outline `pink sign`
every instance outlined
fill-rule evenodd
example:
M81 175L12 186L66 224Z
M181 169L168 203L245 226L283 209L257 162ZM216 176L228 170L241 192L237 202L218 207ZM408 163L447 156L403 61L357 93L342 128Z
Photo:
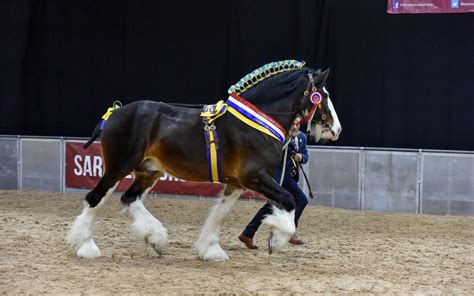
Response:
M474 12L474 0L387 0L387 12L391 14L404 14L427 13L461 13Z
M78 142L66 141L66 158L65 183L67 188L86 189L92 189L97 183L102 176L104 171L103 162L101 152L100 145L95 143L86 149L82 148L83 142ZM159 179L156 185L151 191L155 193L168 194L188 195L212 197L216 197L223 189L223 184L190 182L182 180L167 174L166 174ZM133 177L129 175L118 184L117 191L126 191L133 181ZM248 190L242 194L241 198L265 199L263 196L253 191Z

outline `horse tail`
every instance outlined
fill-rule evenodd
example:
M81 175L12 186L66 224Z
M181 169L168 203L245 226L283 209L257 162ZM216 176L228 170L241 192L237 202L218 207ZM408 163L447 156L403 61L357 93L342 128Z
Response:
M90 138L83 146L84 149L88 148L97 138L99 138L106 123L109 118L114 112L122 107L122 103L119 101L115 101L112 107L108 108L106 113L102 116L102 120L97 124Z
M87 149L95 140L99 138L102 132L101 126L102 122L102 121L98 123L93 131L93 132L90 138L83 146L84 149Z

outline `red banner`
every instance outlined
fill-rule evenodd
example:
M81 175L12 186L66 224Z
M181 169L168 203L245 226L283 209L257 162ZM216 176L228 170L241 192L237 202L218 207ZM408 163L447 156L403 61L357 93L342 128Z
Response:
M84 142L70 141L66 141L66 158L65 183L67 188L86 189L92 189L103 175L104 169L100 145L95 143L86 149L82 147ZM168 194L191 195L198 196L215 197L223 190L223 184L205 183L200 183L185 181L177 178L165 173L159 180L156 185L151 191L155 193ZM129 175L120 182L116 190L123 192L133 183L133 176ZM240 197L245 198L264 199L264 197L255 192L248 190Z
M474 12L474 0L388 0L387 8L387 12L391 14L404 14L427 13L461 13Z

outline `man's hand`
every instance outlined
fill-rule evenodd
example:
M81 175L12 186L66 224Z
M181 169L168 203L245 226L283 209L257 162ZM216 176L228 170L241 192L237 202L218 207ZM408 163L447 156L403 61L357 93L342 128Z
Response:
M294 160L298 163L300 163L302 161L303 157L300 153L296 153L293 157Z

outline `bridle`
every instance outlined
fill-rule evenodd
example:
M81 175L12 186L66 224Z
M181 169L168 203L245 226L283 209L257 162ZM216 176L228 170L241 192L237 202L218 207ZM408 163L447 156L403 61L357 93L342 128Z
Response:
M319 112L321 119L317 122L323 126L327 126L327 120L326 116L322 111L323 96L317 89L315 85L313 74L308 72L309 80L307 90L305 90L304 95L310 102L311 106L312 105L310 110L306 116L300 113L302 118L299 123L301 125L312 121L315 114L318 109L321 111Z
M307 88L303 94L310 102L311 108L307 115L302 114L302 111L282 112L267 112L268 115L275 116L288 116L298 114L302 118L299 122L300 126L306 123L312 121L317 110L319 109L320 119L316 122L327 128L328 127L327 118L323 111L323 106L322 108L323 101L323 97L321 93L320 93L315 85L313 73L309 72L308 75L309 80Z

